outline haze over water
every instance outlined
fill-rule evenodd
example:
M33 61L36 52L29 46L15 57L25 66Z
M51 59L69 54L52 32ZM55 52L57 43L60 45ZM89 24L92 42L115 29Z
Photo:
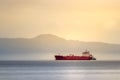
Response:
M120 62L118 61L1 61L0 64L0 80L120 80Z

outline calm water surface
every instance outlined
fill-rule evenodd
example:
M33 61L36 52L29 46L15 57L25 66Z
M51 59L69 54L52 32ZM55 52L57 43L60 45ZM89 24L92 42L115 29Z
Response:
M0 80L120 80L120 61L0 61Z

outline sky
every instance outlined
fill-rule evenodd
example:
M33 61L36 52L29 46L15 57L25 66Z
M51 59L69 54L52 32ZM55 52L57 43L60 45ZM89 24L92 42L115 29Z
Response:
M119 38L120 30L120 0L0 0L0 36L1 38L5 37L10 38L22 37L27 38L31 38L37 36L41 34L53 34L62 37L66 39L78 40L83 41L94 41L99 42L116 43L120 44L120 36Z

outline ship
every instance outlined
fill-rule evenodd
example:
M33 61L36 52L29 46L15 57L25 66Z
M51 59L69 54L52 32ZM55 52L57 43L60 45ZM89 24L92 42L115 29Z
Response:
M55 60L96 60L96 59L90 52L86 50L87 51L82 52L82 54L83 55L79 56L72 54L64 56L62 55L55 55Z

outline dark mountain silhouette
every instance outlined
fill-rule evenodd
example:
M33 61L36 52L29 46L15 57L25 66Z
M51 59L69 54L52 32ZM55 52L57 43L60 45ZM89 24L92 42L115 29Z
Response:
M120 52L120 45L118 44L111 44L99 42L86 42L71 40L67 40L62 38L55 35L47 34L43 34L41 35L40 35L34 38L29 39L25 38L0 38L0 56L1 54L0 58L1 60L4 59L12 59L10 58L17 59L31 59L36 58L33 56L39 55L40 59L45 55L48 57L51 55L51 56L55 56L53 55L55 54L62 53L60 54L73 53L79 54L83 51L87 49L91 51L93 53L99 57L97 58L103 58L101 57L105 55L112 56L116 55L118 56ZM46 55L50 54L49 55L49 56ZM108 57L107 57L108 59L110 58Z

